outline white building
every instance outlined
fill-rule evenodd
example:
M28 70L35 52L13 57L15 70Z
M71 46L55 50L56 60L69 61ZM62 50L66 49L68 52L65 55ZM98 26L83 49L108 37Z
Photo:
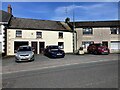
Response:
M5 45L6 41L5 40L6 36L5 33L6 27L7 27L10 20L12 16L10 13L0 10L1 19L0 20L0 53L5 53Z
M66 23L57 21L41 20L32 19L20 18L12 17L11 21L7 30L7 55L14 55L14 51L21 45L29 45L35 48L35 53L38 54L43 53L44 48L49 45L59 45L65 52L66 53L72 53L73 51L73 40L72 31L68 25Z

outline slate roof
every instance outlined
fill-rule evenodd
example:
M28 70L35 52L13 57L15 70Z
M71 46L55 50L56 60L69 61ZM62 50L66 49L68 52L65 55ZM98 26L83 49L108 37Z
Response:
M0 22L9 22L10 19L12 15L9 13L2 10L0 10Z
M35 29L42 30L67 30L67 31L72 29L68 28L70 29L66 28L66 26L59 21L55 21L45 20L31 19L23 18L12 17L9 28L18 29L29 29L27 30L31 29L35 30L33 29L37 30Z
M79 22L75 22L75 26L76 28L85 27L114 27L118 26L116 27L120 26L120 20L116 20L112 21L86 21L82 22L84 21ZM69 24L72 28L73 23L74 22L70 22Z

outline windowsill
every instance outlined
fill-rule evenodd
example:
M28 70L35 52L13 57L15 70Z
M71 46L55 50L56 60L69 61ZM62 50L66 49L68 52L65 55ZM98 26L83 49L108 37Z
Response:
M44 39L39 37L38 37L35 39Z
M60 39L65 39L63 38L57 38Z
M16 38L22 38L22 36L16 36Z
M83 36L93 36L93 34L83 34Z

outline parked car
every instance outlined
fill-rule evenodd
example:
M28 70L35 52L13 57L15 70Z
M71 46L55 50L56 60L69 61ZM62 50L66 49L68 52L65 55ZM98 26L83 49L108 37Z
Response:
M20 46L17 51L14 52L16 52L15 56L15 60L16 62L23 61L34 61L35 57L34 59L34 51L33 53L34 49L33 51L32 47L28 46L24 45L26 46Z
M90 44L87 49L88 54L89 53L96 54L109 54L109 50L108 47L100 43L93 43L95 44Z
M65 52L58 47L60 46L54 45L49 45L51 46L46 46L46 49L44 51L44 55L45 55L52 58L64 58L65 54Z

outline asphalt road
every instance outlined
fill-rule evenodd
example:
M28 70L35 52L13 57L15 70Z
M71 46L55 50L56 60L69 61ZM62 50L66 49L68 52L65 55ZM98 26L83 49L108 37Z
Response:
M23 72L11 73L7 74L3 74L3 88L117 88L118 86L118 61L116 60L114 61L106 61L102 62L88 63L73 65L57 67L53 68L49 68L40 70L27 71Z

